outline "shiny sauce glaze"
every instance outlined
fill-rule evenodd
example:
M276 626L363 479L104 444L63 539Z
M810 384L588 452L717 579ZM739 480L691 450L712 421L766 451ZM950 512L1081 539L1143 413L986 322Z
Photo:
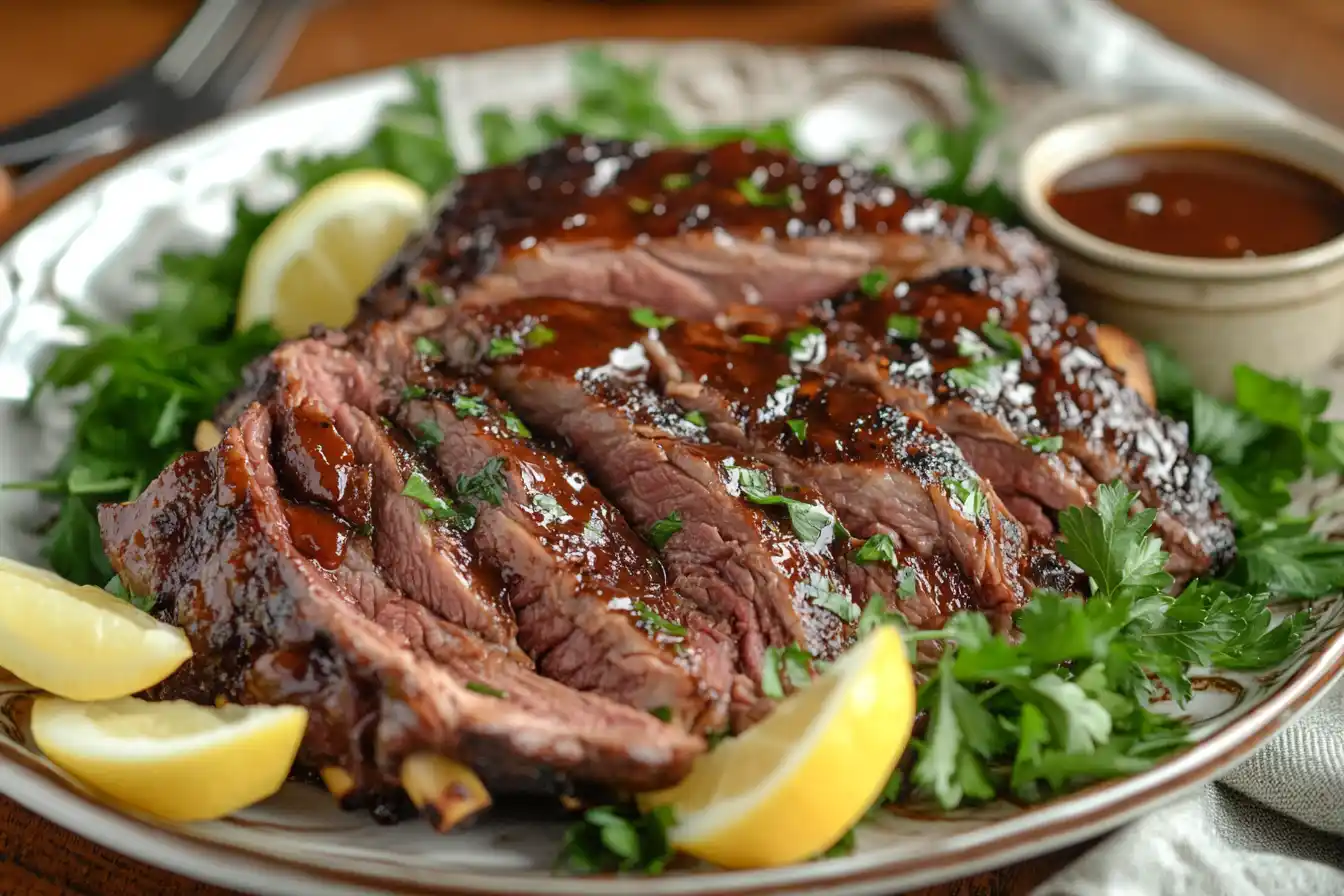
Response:
M490 245L473 247L481 253L525 254L552 242L596 242L616 246L695 233L732 235L756 239L792 239L838 232L956 236L992 264L1001 253L999 237L1014 238L993 220L911 194L888 179L848 165L816 165L802 162L783 152L734 142L703 150L671 148L654 151L646 144L576 138L521 161L472 174L462 182L440 227L439 238L460 236L444 231L460 220L473 222ZM451 272L434 269L453 260L442 255L421 259L421 275L452 280Z
M342 564L351 531L350 527L327 509L315 505L284 502L284 512L294 546L303 554L328 570L335 570Z
M1320 177L1290 164L1235 148L1213 144L1172 144L1130 149L1080 166L1062 175L1050 188L1047 202L1067 221L1096 236L1126 247L1167 255L1211 259L1237 259L1279 255L1312 248L1344 234L1344 190Z
M305 399L296 406L283 408L279 413L272 452L277 470L283 476L290 491L307 502L324 505L356 526L368 525L371 520L371 476L368 468L358 463L353 449L337 430L333 421L315 401Z
M665 588L665 575L658 557L636 534L576 465L541 449L524 423L495 394L478 383L437 377L428 379L425 398L406 402L408 408L420 401L451 405L458 427L471 430L483 452L506 460L505 476L513 480L517 491L503 500L516 500L535 528L541 545L591 594L607 600L607 608L642 620L639 604L663 618L679 623L683 616L681 603ZM644 624L641 629L655 642L674 652L684 639Z
M522 366L530 376L560 377L577 381L586 393L630 421L641 436L657 440L674 440L682 451L691 452L714 469L721 485L750 517L775 569L792 583L792 602L807 643L803 645L815 658L833 658L852 640L852 626L813 601L820 589L848 593L842 578L833 570L830 546L818 550L797 538L791 527L787 508L776 505L762 506L749 501L738 486L738 469L754 469L774 479L768 467L736 448L709 443L704 425L653 387L653 369L643 342L650 334L650 328L635 322L629 310L554 299L524 299L482 310L477 319L485 326L489 341L503 338L518 344L520 352L498 356L492 363ZM702 516L700 509L689 505L681 511L686 525ZM795 490L789 496L819 504L819 497L806 490ZM549 334L545 341L526 338L540 326ZM713 526L712 514L705 521Z

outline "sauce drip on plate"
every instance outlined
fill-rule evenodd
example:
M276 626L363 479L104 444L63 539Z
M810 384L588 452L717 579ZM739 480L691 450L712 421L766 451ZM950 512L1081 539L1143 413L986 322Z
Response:
M1209 144L1171 144L1128 150L1081 165L1060 177L1051 188L1047 201L1062 217L1089 233L1122 246L1167 255L1215 259L1230 259L1278 255L1312 248L1344 233L1344 191L1318 176L1285 163L1233 148Z

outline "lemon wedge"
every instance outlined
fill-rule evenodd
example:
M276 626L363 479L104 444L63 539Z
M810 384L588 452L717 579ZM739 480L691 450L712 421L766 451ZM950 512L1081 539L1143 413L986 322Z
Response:
M803 861L833 846L863 815L884 788L910 737L915 708L915 687L902 639L896 629L882 626L853 648L807 687L782 701L769 717L736 738L725 740L715 750L700 757L687 777L676 787L638 797L643 810L669 804L676 819L669 833L670 844L681 851L727 868L769 867Z
M68 773L125 804L174 821L195 821L222 817L268 797L280 789L288 775L306 727L307 710L292 706L242 706L204 707L182 701L151 702L129 697L96 703L81 703L43 696L33 703L31 735L44 754Z
M240 330L267 320L286 338L302 337L316 323L339 329L352 322L359 297L401 247L411 232L427 218L429 199L416 183L390 172L370 169L345 172L321 183L280 214L264 231L248 255L237 313L237 326Z
M97 587L75 585L55 574L0 557L0 666L37 688L74 700L99 700L122 697L161 682L193 654L190 644L182 631L166 624Z

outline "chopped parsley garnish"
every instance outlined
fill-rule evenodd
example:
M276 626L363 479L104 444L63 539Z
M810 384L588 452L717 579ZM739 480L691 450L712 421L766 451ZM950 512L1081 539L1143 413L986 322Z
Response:
M641 197L632 197L628 199L628 204L631 209L637 213L641 214L645 214L652 210L653 204L651 200Z
M419 336L413 341L414 349L420 356L435 360L443 358L444 353L444 349L442 345L429 337Z
M800 378L792 374L783 374L776 380L776 389L785 389L797 387L800 382Z
M475 681L467 681L465 687L472 692L498 699L505 699L509 696L506 691L495 688L483 683Z
M811 325L790 330L783 339L791 360L800 364L818 363L826 357L826 340L823 331L817 327Z
M914 568L907 566L903 566L898 570L897 585L897 595L899 599L906 600L917 595L918 576Z
M799 419L788 419L787 425L799 443L805 442L808 425L806 421Z
M892 281L891 275L884 268L874 268L860 277L859 282L859 287L862 293L870 298L879 298L883 292Z
M833 542L847 539L851 536L837 518L822 506L773 493L770 488L768 478L763 471L733 466L731 469L742 495L749 501L758 505L780 505L786 507L795 535L805 544L815 549L825 548Z
M460 507L440 496L425 476L420 471L413 471L407 480L401 494L418 502L423 506L422 517L427 520L431 519L469 530L475 522L474 513L471 508Z
M456 490L459 498L481 500L496 506L500 506L506 486L503 470L505 462L503 458L496 457L487 461L479 472L470 476L458 476Z
M879 533L868 538L854 556L855 561L861 564L882 563L894 565L896 561L894 541L890 535Z
M662 721L670 723L672 719L672 711L670 707L666 706L659 706L649 710L650 714Z
M355 527L356 534L365 537L372 537L375 533L375 529L374 525L370 523L366 523Z
M741 178L736 181L736 187L738 191L749 204L755 207L788 207L800 201L802 197L801 190L796 184L788 184L783 191L775 193L767 193L750 178Z
M976 520L988 513L988 502L979 481L974 479L947 479L942 483L946 492L953 500L954 507L968 520Z
M668 832L675 822L672 807L664 805L642 814L633 806L606 806L587 809L580 820L567 828L558 860L561 867L573 873L588 874L619 872L641 872L648 875L661 874L675 854L668 840Z
M605 538L605 525L602 519L596 515L592 515L585 524L582 531L583 540L590 545L594 545L601 544Z
M759 344L768 345L772 343L772 339L767 336L759 334L749 334L741 335L740 341L744 343Z
M762 666L761 687L762 695L777 700L783 699L786 695L784 681L796 689L810 685L813 657L796 643L783 648L773 646L765 648Z
M452 404L456 415L460 420L469 417L482 417L486 415L488 407L484 400L478 396L468 394L453 397Z
M507 429L513 434L523 438L531 438L532 434L530 430L520 418L516 414L511 411L504 411L500 415Z
M981 328L981 333L985 342L1003 356L1012 359L1020 359L1023 354L1023 345L1016 335L1006 330L995 320L991 319L986 321Z
M667 619L652 609L648 604L643 601L636 600L632 605L641 622L646 626L649 631L668 635L673 637L684 638L688 632L684 626Z
M1058 435L1050 436L1039 436L1029 435L1023 438L1024 444L1035 454L1051 454L1059 452L1063 445L1063 437Z
M524 340L529 347L538 348L554 342L556 339L556 334L554 330L543 324L539 323L530 329L524 337Z
M416 285L415 289L425 303L432 307L440 306L446 303L445 296L441 287L437 284L431 281L419 281Z
M629 314L631 321L638 326L654 330L663 330L676 323L676 317L659 315L653 309L646 307L631 308Z
M922 331L922 321L918 318L913 316L894 313L888 316L886 323L886 330L889 338L895 340L913 340L918 338Z
M675 192L689 187L693 182L693 178L691 174L685 173L671 173L662 178L661 185L663 190L669 192Z
M991 360L987 359L962 367L954 368L946 372L946 379L960 389L989 388L993 383L995 374L1000 365Z
M429 394L424 387L417 385L409 385L403 388L401 395L403 400L409 400L420 399L425 397Z
M693 425L701 428L705 428L707 424L703 413L697 410L693 410L684 414L684 419Z
M435 420L427 418L419 421L416 425L417 435L415 442L420 448L430 448L435 447L442 443L444 436L443 432Z
M487 355L488 360L495 360L521 354L522 350L518 344L511 338L494 337L490 340Z
M845 623L851 623L857 621L861 613L860 609L843 590L825 575L814 573L801 586L803 596L815 606L829 611L837 616Z
M679 511L674 511L666 517L655 522L650 531L650 541L656 549L662 550L670 538L682 529L682 519Z
M533 497L532 508L542 516L542 524L544 525L571 520L573 518L553 496L543 493L538 493Z

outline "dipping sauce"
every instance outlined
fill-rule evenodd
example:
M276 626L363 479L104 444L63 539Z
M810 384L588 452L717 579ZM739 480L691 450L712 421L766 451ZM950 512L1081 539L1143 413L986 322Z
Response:
M1047 202L1065 219L1089 233L1122 246L1167 255L1214 259L1231 259L1284 254L1317 246L1344 233L1344 191L1318 176L1279 161L1236 149L1207 144L1167 144L1124 151L1083 165L1061 176L1050 189Z

